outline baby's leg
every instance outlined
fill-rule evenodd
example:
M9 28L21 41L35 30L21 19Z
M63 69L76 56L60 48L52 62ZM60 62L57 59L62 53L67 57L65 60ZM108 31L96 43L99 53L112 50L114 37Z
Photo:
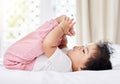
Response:
M43 53L42 44L42 42L44 38L47 34L50 31L56 26L59 24L55 21L57 20L51 20L47 22L42 26L33 32L29 34L20 40L16 42L16 43L9 47L5 54L4 59L4 65L6 68L13 69L29 70L33 70L32 69L35 59Z

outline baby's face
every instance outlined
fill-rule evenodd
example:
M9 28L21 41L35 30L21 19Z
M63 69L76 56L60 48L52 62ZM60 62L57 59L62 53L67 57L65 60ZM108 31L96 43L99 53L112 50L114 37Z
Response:
M98 46L94 43L89 43L91 44L87 44L86 46L74 46L73 49L68 50L67 54L70 59L71 59L72 63L72 67L74 71L82 70L80 69L85 67L85 63L89 60L88 59L98 52L99 52Z

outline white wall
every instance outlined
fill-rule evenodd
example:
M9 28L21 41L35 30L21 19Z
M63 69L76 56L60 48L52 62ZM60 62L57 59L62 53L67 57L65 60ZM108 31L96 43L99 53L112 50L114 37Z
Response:
M41 5L40 10L40 17L41 15L40 19L41 23L43 23L47 20L52 19L50 18L54 16L53 13L53 9L52 0L41 0L40 7Z
M2 19L3 15L2 12L3 14L2 9L2 0L0 0L0 57L2 54L1 55L1 50L2 46L1 48L2 44L1 45L2 41L2 37L3 29L3 24L2 26L3 22L3 17ZM0 58L0 63L1 65L2 61Z

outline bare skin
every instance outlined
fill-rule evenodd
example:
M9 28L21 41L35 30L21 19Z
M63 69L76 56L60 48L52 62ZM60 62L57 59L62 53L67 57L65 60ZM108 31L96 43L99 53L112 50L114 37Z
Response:
M71 59L72 63L73 72L74 71L82 70L80 69L85 67L85 63L87 62L90 57L94 57L94 53L95 54L99 52L98 47L95 43L89 43L88 45L84 46L74 46L73 49L68 50L67 54L70 59Z
M74 24L73 19L68 18L70 17L63 16L59 16L61 17L56 18L56 21L60 24L50 32L48 34L45 38L43 42L43 48L45 52L45 55L48 57L52 56L52 55L55 51L57 48L58 46L61 49L67 47L67 42L66 35L71 36L75 35L75 33L73 27L75 23ZM98 52L98 48L96 44L92 43L93 44L89 44L85 46L77 46L73 47L73 49L68 50L67 55L71 60L72 64L73 71L77 71L82 69L81 68L85 67L85 63L89 60L88 59ZM58 40L62 37L63 38L60 45L57 44Z
M64 18L62 20L56 28L55 28L50 32L48 34L45 38L43 42L43 48L45 52L45 54L48 58L49 57L54 53L58 46L57 43L59 39L60 38L64 36L65 35L69 35L70 36L74 35L74 33L73 29L72 29L75 23L74 24L73 19L69 19L68 17L62 17L59 19ZM57 20L59 23L58 19Z

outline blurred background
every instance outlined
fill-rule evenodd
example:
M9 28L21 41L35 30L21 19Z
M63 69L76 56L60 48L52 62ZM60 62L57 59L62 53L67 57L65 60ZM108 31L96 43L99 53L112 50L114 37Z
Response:
M61 15L66 15L70 17L70 18L74 18L76 22L75 27L76 35L73 37L68 37L68 48L72 48L74 45L78 45L85 44L91 42L97 42L100 40L104 40L108 41L112 43L120 44L120 19L120 0L0 0L0 62L2 62L2 58L6 49L12 44L16 41L23 37L27 34L33 31L39 27L46 21L52 18L54 18Z

